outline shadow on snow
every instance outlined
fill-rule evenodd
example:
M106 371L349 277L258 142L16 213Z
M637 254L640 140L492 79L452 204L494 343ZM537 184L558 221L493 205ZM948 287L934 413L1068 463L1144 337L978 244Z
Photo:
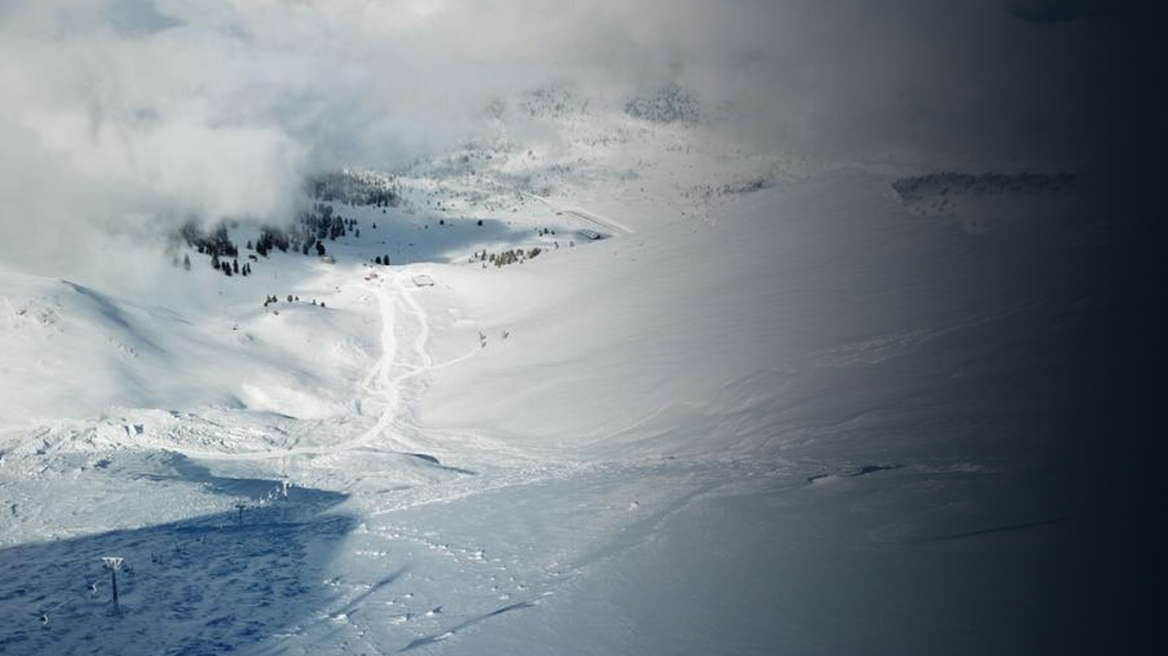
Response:
M368 261L379 255L388 255L395 266L422 262L465 263L471 252L485 248L492 253L516 247L528 248L537 245L544 249L553 248L557 240L562 248L568 247L570 241L587 242L578 230L568 225L550 223L545 227L556 230L557 234L540 238L534 227L514 228L502 219L483 219L481 226L476 219L444 219L444 224L438 224L438 216L431 219L392 217L378 220L384 226L375 231L364 226L361 238L344 237L326 243L329 252L339 259L352 258Z
M174 479L205 484L210 490L251 500L241 517L236 510L165 524L14 547L0 551L0 654L157 654L212 655L254 646L282 630L310 621L331 601L318 585L321 570L356 523L352 517L332 511L346 496L339 493L292 487L285 496L276 481L221 478L181 456L172 457ZM118 575L120 612L113 611L109 576L100 559L104 556L123 556L127 568Z

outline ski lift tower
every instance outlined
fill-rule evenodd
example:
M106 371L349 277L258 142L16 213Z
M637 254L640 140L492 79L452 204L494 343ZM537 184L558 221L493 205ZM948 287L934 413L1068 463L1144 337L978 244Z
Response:
M112 603L116 612L119 608L118 603L117 572L123 568L124 560L122 557L103 557L102 560L105 568L111 572Z

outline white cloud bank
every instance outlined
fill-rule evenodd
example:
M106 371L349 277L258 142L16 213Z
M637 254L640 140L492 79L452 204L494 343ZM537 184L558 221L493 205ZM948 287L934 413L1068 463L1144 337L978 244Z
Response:
M488 100L556 81L614 97L677 80L709 106L730 106L726 128L756 144L842 156L891 151L1017 162L1081 161L1103 153L1122 154L1136 131L1122 128L1124 115L1141 116L1131 78L1141 76L1143 6L1133 2L926 0L817 2L812 0L642 0L638 2L438 0L0 0L0 194L0 239L11 245L4 259L49 252L62 236L80 230L138 232L196 217L238 216L278 221L288 215L296 186L304 173L345 163L390 166L467 136Z

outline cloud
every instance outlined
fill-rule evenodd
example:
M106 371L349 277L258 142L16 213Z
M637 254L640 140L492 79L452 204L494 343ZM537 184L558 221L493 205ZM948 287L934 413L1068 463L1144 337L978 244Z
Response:
M464 0L0 0L0 85L7 99L0 109L0 174L7 201L0 215L0 238L26 239L30 220L45 234L66 232L79 223L98 231L154 230L191 217L232 216L274 222L288 217L300 175L345 163L390 167L469 137L488 102L555 81L614 101L676 81L723 117L725 133L764 148L783 148L843 160L866 154L900 152L924 161L1072 161L1130 141L1134 129L1119 127L1138 95L1129 77L1115 74L1140 59L1142 17L1137 8L1110 14L1099 9L1128 3L1072 2L1076 15L1099 15L1097 20L1050 26L1016 19L1053 4L1018 0L1002 4L971 0L894 2L786 0L643 0L631 3L579 0L561 2Z

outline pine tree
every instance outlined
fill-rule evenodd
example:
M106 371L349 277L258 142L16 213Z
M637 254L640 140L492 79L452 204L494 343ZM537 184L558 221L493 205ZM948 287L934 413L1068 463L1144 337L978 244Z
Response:
M220 262L217 254L212 254L211 260L210 264L213 269L220 269Z
M387 266L390 265L390 259L388 255L387 254L383 256L382 263Z
M189 254L184 254L183 262L182 263L184 270L189 271L191 267L190 259L189 258Z
M323 243L318 241L316 244L317 254L322 257L325 255L326 251L325 247Z
M232 267L233 273L237 274L240 273L240 269L239 264L237 259L234 259L232 263Z
M382 263L382 261L381 256L376 256L374 262L376 263L374 264L381 265Z

